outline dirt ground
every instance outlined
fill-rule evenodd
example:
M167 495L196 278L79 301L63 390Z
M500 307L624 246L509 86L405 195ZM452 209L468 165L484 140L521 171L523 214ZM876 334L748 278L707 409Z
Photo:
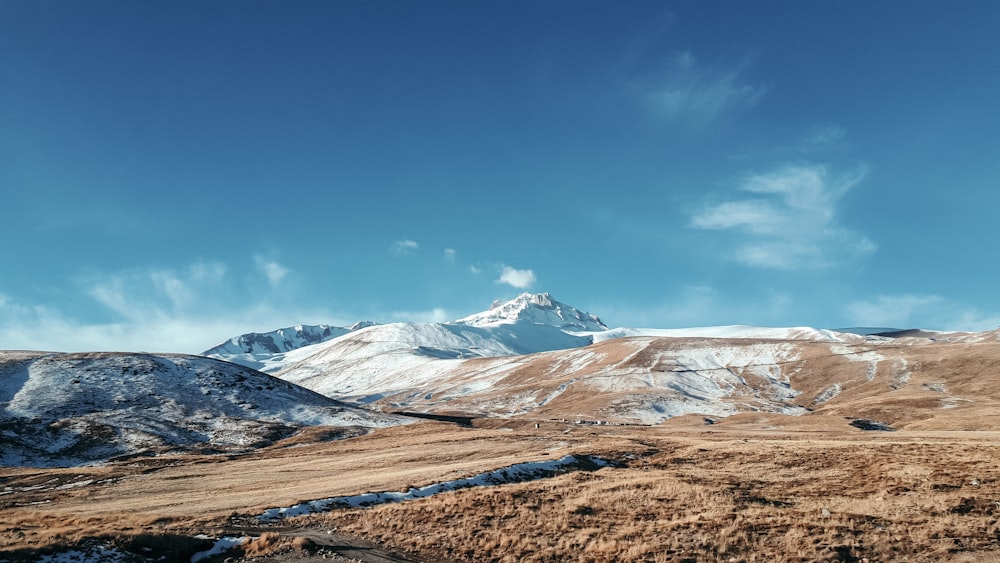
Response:
M580 425L553 421L478 419L470 429L442 422L423 422L341 441L314 442L322 433L303 435L244 456L168 456L141 458L95 467L60 469L0 468L0 560L33 560L46 552L98 538L149 556L185 562L205 545L189 539L196 535L247 535L261 538L220 558L279 562L331 560L394 561L1000 561L1000 431L866 431L851 427L843 417L792 417L746 414L708 425L701 417L684 417L656 427ZM364 508L347 508L265 524L254 518L268 508L341 495L400 490L468 476L522 462L555 459L568 454L594 455L616 464L593 471L575 471L531 482L465 489L415 501Z

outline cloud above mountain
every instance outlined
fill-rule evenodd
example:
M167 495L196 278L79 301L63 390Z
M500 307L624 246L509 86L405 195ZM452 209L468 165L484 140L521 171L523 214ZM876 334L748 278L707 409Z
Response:
M91 351L95 350L197 352L225 337L250 331L302 322L335 320L318 308L296 310L281 302L281 291L273 285L285 277L287 271L276 262L256 259L252 263L256 271L265 273L264 279L231 275L228 264L216 261L199 261L182 268L133 268L112 272L90 274L78 280L81 301L89 299L96 310L100 311L102 320L84 320L58 307L8 295L0 295L0 341L4 348L64 351ZM246 300L246 295L255 295L256 299Z
M525 289L531 287L537 280L536 276L533 270L529 269L518 269L508 266L503 266L500 276L496 281L500 283L506 284L519 289Z
M268 259L259 255L254 257L255 263L258 270L263 273L268 280L269 284L274 287L278 286L284 281L290 270L274 260Z
M837 216L838 202L845 193L862 181L868 170L863 166L849 173L836 175L820 164L795 164L781 167L771 171L747 176L736 189L737 194L722 201L707 203L691 215L689 226L695 229L723 232L732 236L732 249L729 258L750 267L784 270L809 269L829 267L843 260L866 255L875 251L876 245L862 234L841 226Z

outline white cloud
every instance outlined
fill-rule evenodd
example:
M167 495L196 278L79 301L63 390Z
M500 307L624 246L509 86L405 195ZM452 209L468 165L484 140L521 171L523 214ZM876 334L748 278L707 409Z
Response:
M777 221L781 216L781 212L772 203L762 200L728 201L707 209L700 214L692 218L691 225L699 229L720 230L735 228L740 228L755 234L772 234L781 227Z
M500 277L496 282L510 285L516 288L523 289L528 288L536 282L536 277L534 272L530 269L519 270L508 266L503 266Z
M65 351L117 350L122 351L160 351L198 353L227 338L252 331L269 330L299 322L332 322L321 310L298 311L270 304L265 300L254 300L250 303L238 298L254 288L235 287L224 264L216 262L200 262L185 268L135 268L108 274L92 275L83 280L83 293L104 309L105 320L80 320L53 306L25 302L9 296L0 299L0 341L7 348Z
M419 248L419 244L415 241L407 239L403 239L394 242L392 246L393 251L397 254L407 254L417 250Z
M469 268L470 273L474 275L477 275L481 273L481 269L475 265L470 265Z
M654 108L666 117L684 117L699 120L706 120L733 109L752 107L766 92L766 87L747 83L743 77L745 65L727 69L720 69L702 64L689 52L681 52L667 61L663 72L647 81L644 91Z
M257 269L263 273L268 280L269 284L273 287L279 286L289 273L290 271L276 261L267 259L261 256L255 256L254 259Z
M863 179L867 171L865 167L841 176L832 176L824 165L789 165L768 173L749 175L737 189L755 196L706 205L691 216L690 227L704 230L727 231L736 235L731 259L753 267L788 270L829 267L843 260L872 253L877 247L864 236L839 225L836 215L838 199Z
M224 276L224 265L194 265L181 272L168 269L132 269L108 275L92 277L88 283L87 294L107 309L125 319L141 322L161 318L173 312L184 311L197 307L200 292L221 282Z
M451 263L455 263L457 254L455 250L450 248L446 248L443 253L443 258L446 262Z
M395 321L402 322L426 322L443 323L453 319L448 311L439 307L424 311L393 311L388 314L389 318Z

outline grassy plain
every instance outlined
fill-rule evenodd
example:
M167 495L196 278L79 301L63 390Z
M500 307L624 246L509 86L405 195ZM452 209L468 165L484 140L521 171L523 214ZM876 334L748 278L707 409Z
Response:
M195 547L183 539L198 534L268 534L247 548L245 557L261 561L305 561L317 557L316 533L329 533L365 539L417 561L1000 561L1000 432L912 430L876 432L853 429L842 416L791 416L742 414L708 426L698 417L682 417L656 427L593 426L543 421L484 419L470 429L439 422L424 422L339 441L323 441L320 429L244 456L166 456L143 458L96 467L61 469L2 468L0 477L0 559L35 558L45 551L98 537L133 546L150 546L176 560L188 560ZM531 482L462 490L420 500L292 518L269 527L252 518L268 508L332 496L403 489L466 476L520 462L556 458L571 453L601 456L620 465L592 471L577 471Z

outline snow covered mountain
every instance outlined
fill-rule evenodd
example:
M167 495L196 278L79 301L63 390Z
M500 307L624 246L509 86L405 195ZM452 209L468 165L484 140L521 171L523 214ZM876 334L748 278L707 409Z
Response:
M597 316L583 312L553 299L549 293L532 294L524 293L507 302L494 302L488 310L457 320L452 324L457 324L480 327L486 327L507 324L523 323L552 326L566 331L593 332L607 331L609 327L602 322Z
M1000 332L956 335L948 340L920 336L895 339L845 335L838 338L747 338L635 336L609 339L588 346L525 355L455 359L433 359L398 351L383 358L370 358L356 364L334 363L336 371L327 371L318 357L278 375L299 378L322 393L342 394L375 408L434 413L461 413L497 417L524 417L535 420L587 420L655 424L684 415L697 415L717 420L743 414L734 420L789 424L766 416L772 414L828 417L846 426L854 419L871 420L896 428L988 430L1000 427L1000 390L993 384L1000 367ZM804 335L799 329L788 329L788 333Z
M359 403L379 402L386 405L385 398L417 393L432 387L446 386L459 374L467 374L463 361L479 358L499 358L484 369L483 362L467 364L483 370L470 379L458 377L467 383L454 390L459 396L488 391L493 385L492 376L526 360L526 356L536 353L575 349L606 340L645 336L652 337L750 338L780 340L813 340L835 342L859 340L863 337L807 328L772 328L736 326L683 329L610 329L598 317L557 301L548 293L535 294L525 293L505 303L494 303L490 309L449 323L396 323L372 326L317 344L306 346L262 360L267 371L287 380L325 395ZM510 404L505 412L522 409Z
M333 371L340 355L339 350L348 350L342 359L355 365L360 358L373 358L392 352L402 351L422 357L439 359L520 355L544 351L584 346L593 342L592 333L607 331L608 327L597 317L554 300L548 293L536 294L525 293L507 302L493 304L489 310L447 323L395 323L380 325L370 322L359 323L349 328L321 326L310 332L313 327L296 327L259 334L253 333L232 338L204 352L206 356L225 360L273 374L295 364L301 364L312 355L323 355L323 372Z
M438 378L462 359L503 356L516 357L543 351L577 348L592 343L592 337L571 334L552 326L521 322L482 327L451 323L395 323L375 326L317 345L305 347L284 355L285 366L274 375L329 396L367 402L386 394L422 386Z
M556 301L548 294L526 294L505 303L494 304L490 310L448 323L396 323L372 326L321 344L304 347L283 355L280 360L286 363L276 373L282 378L326 395L362 402L374 401L386 395L424 386L440 378L460 360L474 358L522 356L539 352L577 348L593 343L593 331L604 331L608 328L596 317Z
M249 333L231 338L203 352L202 355L225 360L256 369L266 369L275 362L280 362L280 358L283 353L306 346L323 342L376 324L370 321L361 321L349 327L325 325L300 325L278 329L264 333Z
M0 465L74 465L125 455L169 450L206 449L220 451L242 450L267 444L296 432L300 427L314 425L367 428L399 424L397 418L355 408L259 372L233 364L197 356L164 354L98 353L57 354L37 352L0 352Z
M940 365L929 359L945 345L980 344L996 346L1000 333L950 333L910 331L889 335L868 335L805 327L760 327L739 325L672 329L609 328L598 317L558 302L550 294L526 294L450 323L397 323L372 326L274 356L268 365L274 375L325 395L378 409L435 412L458 411L483 415L597 419L653 423L689 413L721 418L745 412L803 414L815 411L879 416L890 421L900 417L879 412L865 397L886 395L886 402L912 396L915 404L940 403L944 409L966 404L965 391L944 397L939 393L954 376L949 372L939 381L927 370L918 377L917 365Z

